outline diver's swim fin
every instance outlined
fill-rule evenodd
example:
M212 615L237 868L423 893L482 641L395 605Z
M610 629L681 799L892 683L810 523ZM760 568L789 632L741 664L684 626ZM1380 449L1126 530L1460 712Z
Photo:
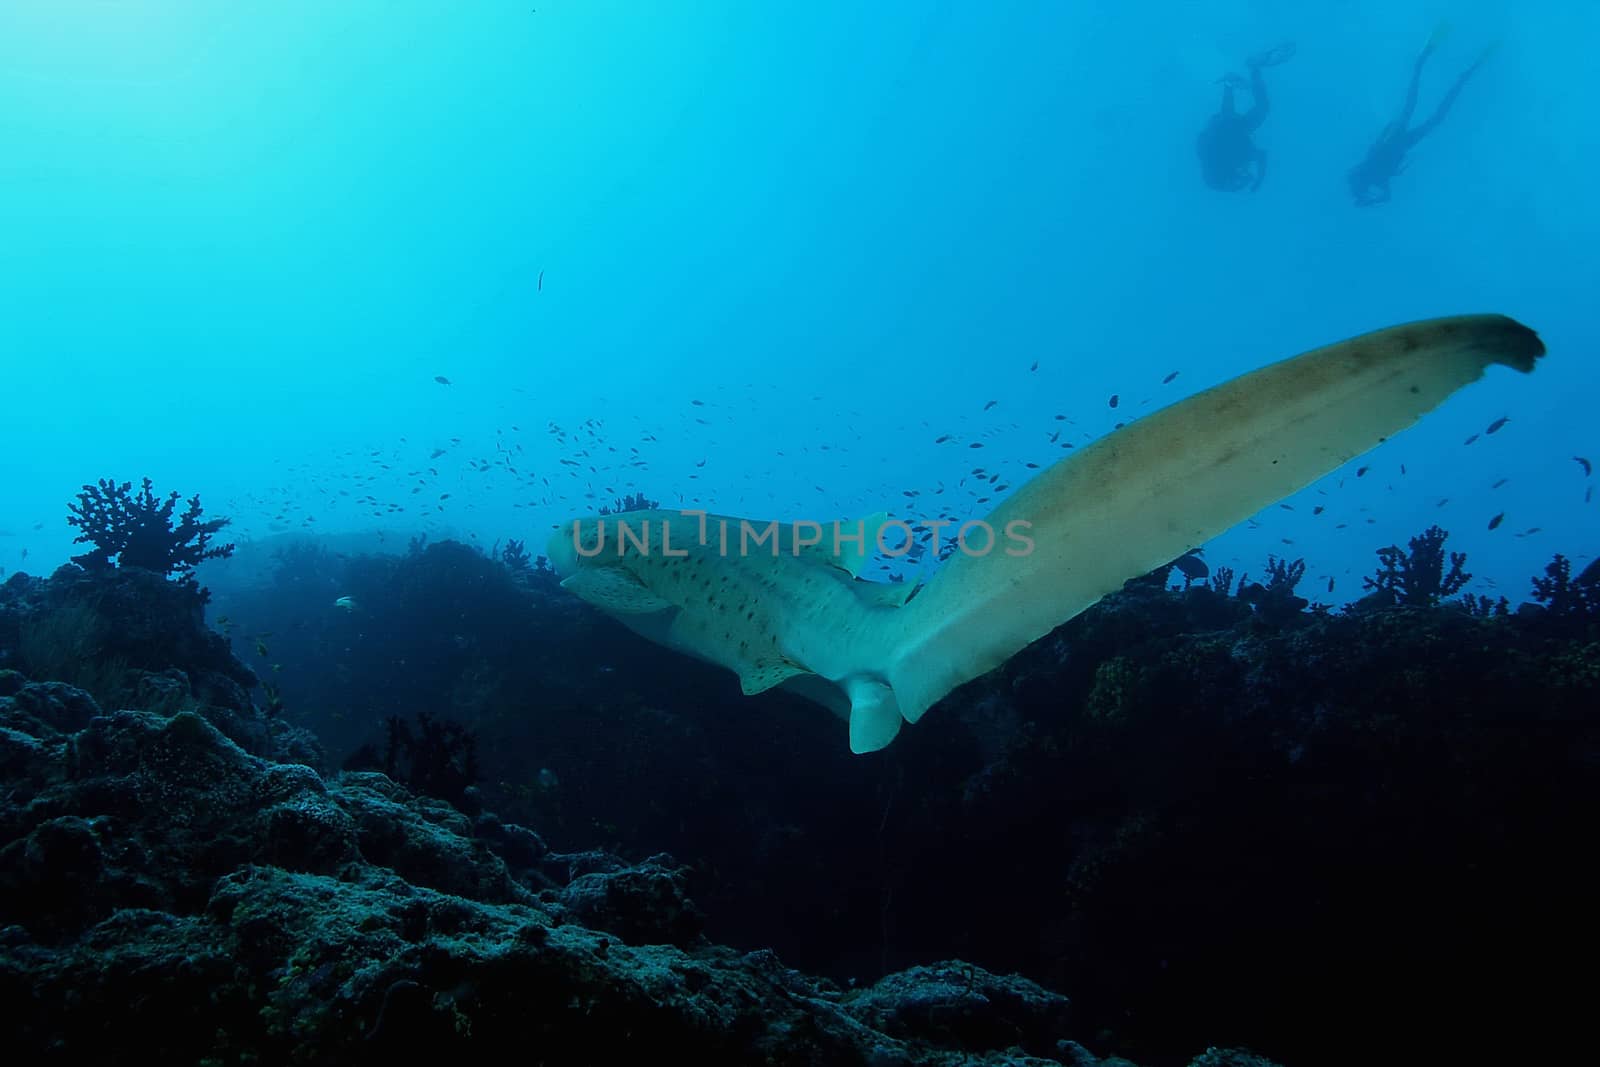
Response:
M1467 74L1475 71L1493 56L1495 55L1501 46L1502 41L1496 39L1486 46L1482 51L1479 56L1468 69Z
M1254 68L1271 67L1282 63L1293 57L1296 52L1296 44L1292 41L1285 41L1272 48L1257 54L1249 59L1249 65Z

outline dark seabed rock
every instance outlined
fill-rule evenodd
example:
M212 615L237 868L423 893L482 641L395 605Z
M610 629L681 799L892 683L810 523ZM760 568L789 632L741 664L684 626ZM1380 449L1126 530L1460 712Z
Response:
M363 1060L404 1048L473 1050L535 1032L550 1063L622 1058L644 1046L726 1063L1096 1063L1090 1049L1162 1067L1190 1062L1208 1043L1248 1046L1295 1066L1525 1054L1572 1045L1585 1031L1584 987L1562 977L1597 948L1589 841L1600 806L1600 627L1587 595L1552 595L1522 609L1373 597L1341 613L1306 607L1283 560L1232 596L1222 574L1180 593L1136 581L935 707L882 754L854 757L834 717L780 691L747 699L733 677L649 644L576 602L537 568L508 569L459 544L383 559L295 559L294 582L217 595L243 634L268 633L284 699L264 713L248 702L253 677L179 596L93 598L81 573L0 585L0 943L12 1002L28 1004L28 1054L123 1056L113 1030L182 1058ZM115 672L50 651L124 626L117 614L85 620L83 603L167 618L130 621ZM67 676L16 672L23 648ZM1256 1063L1244 1052L1207 1051L1199 1063ZM361 615L330 608L334 591L357 596Z
M0 754L12 792L0 815L0 991L12 1008L9 1050L29 1062L371 1062L476 1049L523 1048L531 1062L590 1063L670 1051L705 1064L1007 1064L1098 1061L1070 1042L1067 1000L1019 977L1000 977L963 962L916 968L851 992L785 967L770 950L744 953L705 942L678 866L666 855L632 864L598 853L571 856L550 852L532 832L413 795L380 774L347 773L327 782L309 767L250 755L198 714L124 710L98 715L86 696L61 685L25 685L0 701ZM517 878L498 849L507 846L527 875Z

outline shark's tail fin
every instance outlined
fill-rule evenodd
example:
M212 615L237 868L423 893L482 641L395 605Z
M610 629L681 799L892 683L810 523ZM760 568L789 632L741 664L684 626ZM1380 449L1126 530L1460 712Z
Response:
M986 672L1121 585L1222 533L1401 431L1498 362L1528 373L1545 348L1533 331L1502 315L1471 315L1428 320L1381 330L1288 359L1214 387L1135 422L1044 470L986 518L995 547L980 557L981 535L971 537L974 552L958 552L908 604L897 612L885 673L905 719L914 722L951 689ZM1025 545L1008 534L1029 537L1032 550L1016 555Z

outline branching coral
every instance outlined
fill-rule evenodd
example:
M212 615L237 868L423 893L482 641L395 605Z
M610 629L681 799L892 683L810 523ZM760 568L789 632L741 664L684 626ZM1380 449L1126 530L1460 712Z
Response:
M614 500L612 506L602 506L599 510L600 515L618 514L640 510L657 510L660 506L659 501L646 498L642 492L637 492Z
M174 491L162 501L155 496L150 478L145 478L137 495L131 491L131 483L102 479L95 485L84 485L75 503L69 504L68 524L82 530L73 543L93 543L95 549L72 558L74 562L93 571L117 566L142 568L191 582L194 567L204 560L232 555L234 544L211 547L211 538L228 523L228 519L203 519L199 496L193 496L174 527L173 516L181 494Z
M1211 573L1209 585L1211 589L1216 593L1222 596L1229 596L1235 573L1231 567L1221 566Z
M1303 577L1306 569L1304 559L1288 561L1269 555L1265 567L1268 577L1266 585L1249 581L1247 576L1241 577L1237 595L1255 608L1258 615L1270 621L1280 624L1287 622L1306 608L1309 602L1295 594L1294 590Z
M1572 578L1569 559L1558 553L1545 568L1546 577L1532 579L1533 599L1544 605L1551 614L1563 616L1600 615L1600 566L1592 564L1584 569L1576 579Z
M1443 545L1449 534L1436 525L1409 539L1409 552L1393 545L1376 551L1383 568L1375 575L1364 579L1364 588L1387 595L1393 603L1416 606L1435 606L1444 598L1459 592L1473 576L1463 570L1466 554L1462 552L1449 552L1450 568L1446 571Z
M532 563L532 558L526 550L524 541L516 539L509 539L500 554L500 560L506 567L514 572L520 572L528 570Z

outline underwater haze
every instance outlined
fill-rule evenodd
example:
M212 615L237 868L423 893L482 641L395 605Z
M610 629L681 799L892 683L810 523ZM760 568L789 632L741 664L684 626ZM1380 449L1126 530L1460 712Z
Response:
M1262 364L1380 326L1453 312L1500 311L1535 327L1553 354L1530 380L1491 380L1365 459L1207 547L1207 560L1245 572L1268 553L1303 558L1322 601L1353 600L1374 551L1437 521L1474 557L1474 591L1519 596L1555 545L1586 563L1597 518L1578 457L1595 452L1586 417L1597 379L1588 306L1600 214L1588 190L1597 155L1585 45L1600 16L1589 4L1216 4L1090 12L1059 4L392 4L17 3L0 7L5 163L0 170L7 479L0 566L49 568L72 553L63 507L80 485L105 476L198 494L238 542L294 531L542 541L552 524L628 493L763 518L824 518L890 507L909 515L941 484L952 515L982 517L973 466L1010 482L1137 415ZM1273 108L1255 138L1272 162L1258 192L1221 193L1201 183L1194 138L1218 105L1218 78L1280 40L1298 52L1269 72ZM1376 208L1353 207L1343 176L1401 104L1416 52L1445 17L1452 28L1422 78L1419 120L1486 44L1500 45ZM1505 415L1502 431L1462 444Z

